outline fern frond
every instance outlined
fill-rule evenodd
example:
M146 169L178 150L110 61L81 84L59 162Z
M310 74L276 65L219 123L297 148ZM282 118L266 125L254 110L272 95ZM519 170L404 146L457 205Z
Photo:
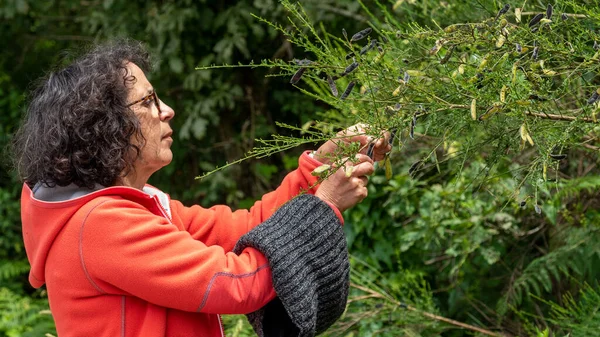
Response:
M0 281L5 281L24 274L28 272L30 268L30 266L27 260L15 260L17 261L9 260L0 260Z
M41 336L47 333L51 333L56 334L52 317L49 313L47 300L43 299L35 299L20 296L5 288L0 288L0 335L21 336Z
M586 176L579 178L573 179L566 181L561 185L560 189L554 196L554 200L558 201L562 201L566 199L570 199L575 197L579 195L583 192L592 192L597 191L600 187L600 176L595 175L593 176Z
M541 296L543 292L550 293L553 288L553 280L559 281L563 278L573 274L580 276L584 275L586 271L585 266L590 257L596 256L600 256L600 229L592 227L586 228L572 228L564 232L566 236L563 240L563 244L559 247L554 249L547 254L534 260L524 269L522 273L513 283L498 304L497 308L500 315L504 314L509 306L517 306L521 304L524 298L532 294Z

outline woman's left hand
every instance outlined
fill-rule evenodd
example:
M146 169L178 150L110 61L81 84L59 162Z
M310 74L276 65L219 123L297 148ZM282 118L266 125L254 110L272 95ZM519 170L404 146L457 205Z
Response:
M338 133L336 138L325 143L315 152L314 158L320 162L326 164L331 164L332 154L334 154L339 145L340 142L347 144L355 142L360 142L360 154L367 154L370 143L373 143L373 150L372 159L375 161L379 161L383 159L386 153L390 152L392 147L389 143L390 132L383 130L381 138L373 139L372 137L365 134L369 126L365 124L356 124Z

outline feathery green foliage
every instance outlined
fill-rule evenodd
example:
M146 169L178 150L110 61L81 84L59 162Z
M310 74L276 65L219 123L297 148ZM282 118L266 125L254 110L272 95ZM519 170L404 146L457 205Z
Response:
M1 287L0 290L0 334L7 336L20 336L24 337L43 336L48 333L56 334L47 301L35 301L30 298L17 295L6 288Z
M292 80L303 93L335 108L312 128L325 131L318 140L332 135L330 121L343 121L348 125L361 122L371 126L370 134L377 136L383 130L395 131L401 147L421 147L424 151L412 171L420 171L424 162L430 161L437 164L448 161L450 165L461 166L476 154L485 154L486 165L475 183L486 183L491 170L502 160L513 160L517 165L511 169L519 184L513 193L518 196L520 189L526 191L524 197L532 200L534 205L543 202L541 193L559 179L558 168L568 149L580 146L584 138L594 134L600 105L598 77L600 53L593 43L599 41L597 3L591 2L584 6L568 1L556 5L552 16L532 25L532 17L543 12L533 4L521 9L519 16L512 10L497 17L491 15L479 22L454 24L446 27L430 28L399 22L384 5L377 3L383 13L381 19L369 12L372 32L361 39L353 39L351 34L333 34L314 26L301 6L287 1L281 2L290 14L287 27L261 19L285 35L292 44L310 54L310 59L283 64L279 61L265 64L282 69L280 75L295 76ZM286 149L294 144L291 140L283 147L276 141L260 149L261 153L271 153ZM298 138L297 146L304 143Z

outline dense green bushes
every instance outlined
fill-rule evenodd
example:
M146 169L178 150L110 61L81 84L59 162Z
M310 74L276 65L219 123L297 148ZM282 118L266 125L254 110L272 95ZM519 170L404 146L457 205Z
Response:
M331 40L333 69L344 70L347 50L342 41L342 28L350 35L371 25L386 52L382 63L397 66L390 80L366 84L363 92L380 86L378 99L389 101L398 84L399 70L421 70L425 76L411 76L412 83L421 85L422 95L407 96L431 110L441 108L425 98L427 90L434 93L442 86L426 79L433 76L450 77L460 64L461 51L471 54L465 70L464 92L447 85L438 97L463 107L443 111L444 115L418 118L414 141L408 136L412 115L398 115L377 127L397 127L402 147L396 146L390 158L394 173L388 181L382 165L370 182L370 197L346 214L345 228L353 258L353 292L347 314L330 330L331 335L366 336L372 335L459 336L479 333L439 319L444 316L495 333L525 336L550 331L557 335L588 335L598 325L599 229L596 129L581 120L547 123L508 113L511 120L488 119L487 124L471 120L468 107L476 93L480 115L498 99L502 83L511 83L511 64L489 69L484 89L468 83L484 57L485 44L458 46L446 67L438 63L450 49L445 47L436 54L426 53L449 25L493 19L504 3L461 1L395 1L387 3L344 1L303 0L302 4L320 37ZM301 132L278 127L276 121L294 125L320 125L325 133L357 121L373 122L373 113L379 105L360 101L359 85L345 103L331 97L326 81L311 68L297 87L320 98L314 100L289 84L289 75L298 68L291 58L317 60L311 49L291 45L279 31L251 16L251 12L289 31L293 28L285 16L294 16L275 1L200 2L186 0L136 3L116 0L95 4L71 0L59 4L22 0L0 4L0 38L21 43L0 52L0 146L6 146L23 110L28 84L62 59L62 50L115 36L126 36L145 41L157 57L157 71L149 75L161 98L177 112L173 125L179 136L173 147L174 162L154 177L151 183L167 190L173 197L206 205L223 202L242 208L276 185L286 171L293 168L298 151L313 144L231 167L197 182L193 177L240 158L258 144L255 139L268 139L273 132L297 138ZM40 331L52 333L44 291L33 291L26 282L27 266L20 234L18 195L21 189L12 172L4 169L0 183L0 334L15 336L40 335ZM591 0L553 2L557 26L561 12L578 14L595 11L600 2ZM580 56L593 58L593 39L598 39L597 22L569 16L568 24L581 23L596 29L573 40L573 45L591 48ZM568 87L572 92L560 97L583 97L600 84L597 73L589 72ZM557 182L543 182L543 162L535 159L550 153L557 139L568 160L548 161L547 174ZM247 64L271 59L281 67L247 67L195 71L194 67L215 64ZM245 336L251 333L241 316L226 318L229 336ZM519 126L525 121L532 123L529 130L536 142L520 150ZM530 93L524 78L522 84L511 89L508 103ZM549 49L541 51L546 69L562 71ZM442 129L453 130L455 121L463 124L455 139L445 138ZM546 103L541 104L541 113L555 114L563 105ZM515 43L511 40L489 59L499 61ZM547 4L527 3L525 12L545 12ZM474 141L490 130L505 141ZM509 1L512 9L505 15L509 23L515 23L514 9L523 4ZM556 38L562 27L554 26L540 40ZM552 97L558 93L547 77L541 76ZM411 176L408 168L424 158L423 166ZM572 135L584 135L588 138L560 138L569 127ZM373 61L379 52L373 49L364 59ZM592 118L591 106L578 117ZM347 84L346 77L337 83L341 93ZM367 68L363 63L353 75L364 74ZM539 202L541 214L535 212L533 194ZM545 130L554 141L542 142ZM531 42L532 36L510 33ZM486 43L495 43L497 35L491 34ZM359 52L367 40L353 46ZM522 185L523 177L537 177ZM400 27L392 26L391 19L398 20ZM382 7L390 14L387 22ZM531 62L530 53L522 62ZM527 199L524 209L518 204Z

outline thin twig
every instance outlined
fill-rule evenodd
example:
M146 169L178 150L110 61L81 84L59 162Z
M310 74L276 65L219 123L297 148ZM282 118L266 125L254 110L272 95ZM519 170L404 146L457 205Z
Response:
M526 115L539 118L546 119L562 121L581 121L589 123L599 123L591 118L584 117L580 117L561 115L542 113L530 112L526 112ZM470 105L449 104L449 106L436 109L436 112L443 111L450 109L470 109ZM577 109L569 112L580 112L582 109Z
M581 117L569 116L541 113L527 112L526 114L530 116L534 116L536 117L554 120L569 121L581 121L589 123L597 123L597 121L595 121L591 118Z
M600 147L594 146L589 144L583 143L585 144L580 144L584 147L591 150L596 151L600 151Z
M490 336L504 337L505 335L497 333L484 329L471 325L454 320L426 312L413 307L409 305L404 304L399 306L406 308L405 309L419 313L424 316L431 318L435 320L441 321L457 326L470 330L474 331Z
M369 293L371 297L378 298L386 299L399 307L418 313L424 316L438 321L442 321L452 325L458 326L469 330L474 331L490 336L505 337L505 335L497 333L481 328L471 325L447 318L424 311L411 306L401 302L397 301L391 297L385 296L373 290L366 287L361 286L351 282L351 286L358 289L363 291Z
M566 15L566 16L574 18L587 18L587 15L583 14L563 13ZM536 15L542 12L523 12L520 14L525 16L530 15Z

